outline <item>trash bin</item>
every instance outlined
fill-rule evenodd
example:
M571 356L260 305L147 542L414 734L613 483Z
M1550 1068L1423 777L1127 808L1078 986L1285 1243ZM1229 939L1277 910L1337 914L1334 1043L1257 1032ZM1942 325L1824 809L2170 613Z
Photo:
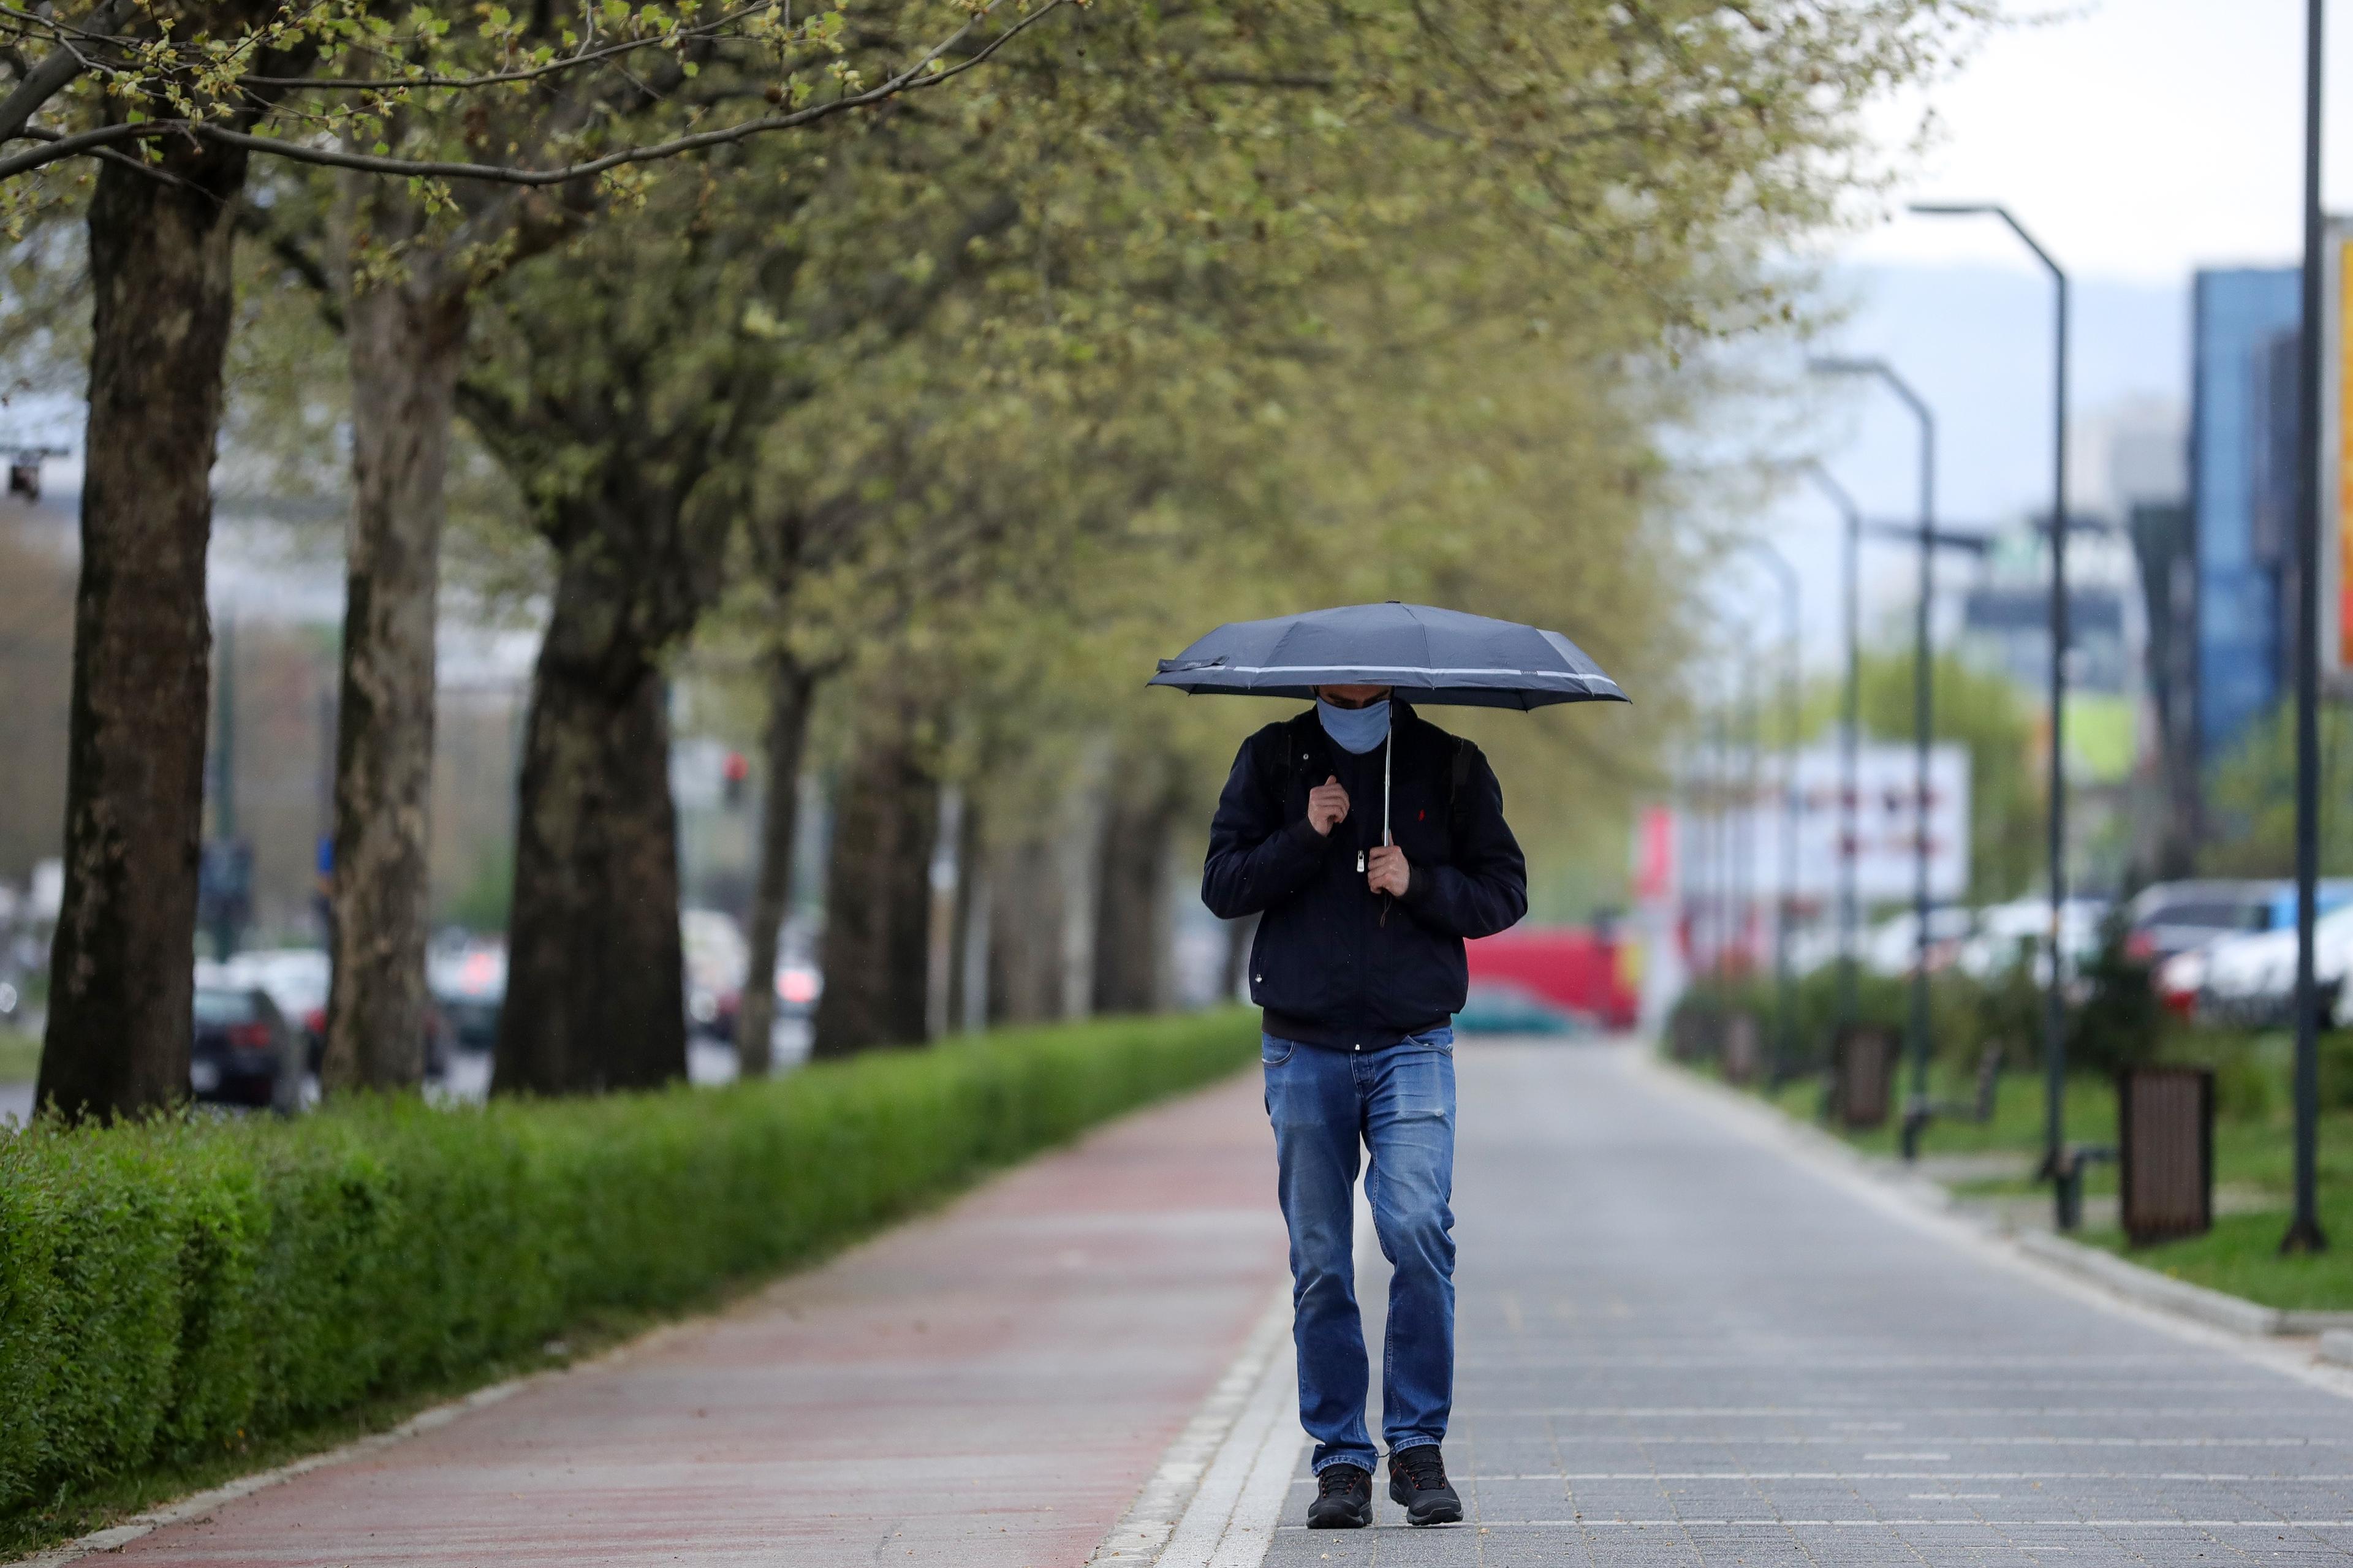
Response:
M1725 1017L1720 1037L1720 1061L1722 1075L1726 1083L1745 1086L1755 1079L1758 1068L1760 1030L1756 1016L1745 1012L1736 1012Z
M2213 1174L2212 1144L2214 1074L2209 1068L2188 1067L2143 1067L2126 1069L2118 1078L2118 1152L2121 1226L2135 1246L2205 1233L2211 1226Z
M1701 1062L1712 1055L1716 1043L1717 1016L1712 1006L1694 1005L1679 1008L1671 1021L1670 1051L1674 1060L1687 1065Z
M1841 1031L1834 1048L1832 1112L1843 1128L1860 1131L1883 1126L1890 1117L1895 1042L1890 1031L1869 1026L1851 1026Z

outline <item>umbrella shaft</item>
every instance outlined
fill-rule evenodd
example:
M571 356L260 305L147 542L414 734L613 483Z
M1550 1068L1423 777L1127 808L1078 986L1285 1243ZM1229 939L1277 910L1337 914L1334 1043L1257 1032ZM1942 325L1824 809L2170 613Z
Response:
M1388 847L1392 845L1389 805L1390 796L1391 761L1395 729L1394 710L1388 732L1383 741L1384 763L1383 798L1383 847Z

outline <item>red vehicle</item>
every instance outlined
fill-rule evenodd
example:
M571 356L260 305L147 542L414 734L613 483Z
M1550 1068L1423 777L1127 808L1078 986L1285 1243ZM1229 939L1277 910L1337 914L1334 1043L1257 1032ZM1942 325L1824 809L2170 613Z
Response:
M1475 996L1508 992L1558 1012L1614 1030L1631 1028L1637 1020L1640 1003L1633 951L1605 927L1520 928L1467 943L1470 986Z

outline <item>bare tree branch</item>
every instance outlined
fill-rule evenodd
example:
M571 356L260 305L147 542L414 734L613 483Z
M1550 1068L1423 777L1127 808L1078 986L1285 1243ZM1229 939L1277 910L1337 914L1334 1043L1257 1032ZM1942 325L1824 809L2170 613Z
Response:
M43 142L37 149L0 159L0 179L19 172L126 142L134 142L157 133L157 122L137 124L114 124L54 139L34 138ZM189 129L187 122L165 122L177 129Z
M0 143L21 136L31 116L88 68L84 57L62 40L31 68L0 103ZM109 33L121 26L132 10L132 0L113 0L91 19L95 29Z
M0 181L71 156L125 142L180 134L293 162L385 174L541 187L560 185L629 164L660 160L814 123L837 114L942 84L989 60L1004 46L1071 0L1050 0L958 63L939 69L931 68L1008 0L991 0L989 5L910 65L869 89L785 113L629 148L553 169L527 169L494 164L375 156L236 132L202 121L162 120L99 128L0 160Z
M534 67L471 76L427 75L384 78L324 78L249 75L239 79L241 85L272 87L295 90L386 90L401 89L471 89L533 81L649 47L673 47L681 42L705 40L723 37L727 28L756 14L779 8L780 0L757 0L753 4L724 14L702 26L670 34L622 40L592 48L585 47L577 53Z

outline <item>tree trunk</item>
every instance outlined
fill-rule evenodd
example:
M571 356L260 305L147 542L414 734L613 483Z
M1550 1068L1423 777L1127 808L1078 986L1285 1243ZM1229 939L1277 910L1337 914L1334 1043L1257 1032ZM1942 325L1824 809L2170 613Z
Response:
M814 683L813 675L785 651L772 654L767 668L769 711L765 743L766 779L756 880L747 924L748 948L747 970L737 1022L736 1045L739 1076L745 1079L765 1077L771 1070L776 995L774 980L779 939L790 898L798 819L799 782Z
M553 617L535 668L521 776L507 994L501 1010L492 1086L494 1092L575 1093L656 1086L685 1076L687 1054L675 806L670 790L666 682L631 616L622 558L604 549L612 531L582 530L560 573Z
M448 435L469 319L463 289L449 286L429 259L418 258L410 276L354 281L345 312L352 381L354 500L347 552L347 598L340 692L331 928L333 958L322 1076L327 1089L414 1087L423 1079L428 1000L425 974L438 567ZM353 253L370 238L387 246L416 234L425 219L403 187L369 188L360 200Z
M1142 1013L1165 1009L1169 1000L1170 902L1168 871L1178 804L1170 791L1160 790L1141 800L1114 799L1106 814L1099 865L1092 1005L1097 1013Z
M52 949L50 1008L36 1099L71 1116L115 1117L170 1104L186 1096L210 642L204 577L211 517L209 489L233 301L231 222L247 168L243 153L174 141L162 143L153 172L101 162L88 217L94 311L69 726L64 897Z
M982 830L980 799L976 794L967 798L962 816L958 863L961 869L956 892L954 978L949 1001L952 1029L974 1034L986 1027L991 895L985 835Z
M1061 1015L1064 920L1062 881L1052 845L1039 838L1006 846L994 859L990 879L987 1007L991 1021L1008 1024L1040 1022Z
M937 786L915 755L913 717L902 709L875 713L862 735L840 790L828 871L822 968L826 981L815 1020L812 1056L836 1058L877 1047L918 1044L925 1038L930 907L929 863L937 820Z

